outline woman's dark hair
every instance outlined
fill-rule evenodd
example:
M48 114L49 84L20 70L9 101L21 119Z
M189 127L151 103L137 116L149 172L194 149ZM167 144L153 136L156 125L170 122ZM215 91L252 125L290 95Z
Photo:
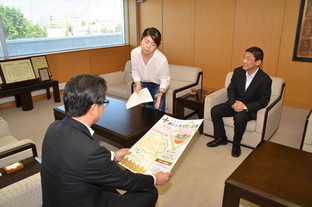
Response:
M161 34L156 28L152 27L150 28L146 28L142 34L142 36L141 40L145 37L149 35L150 35L152 39L155 43L157 46L158 48L161 42Z
M64 90L63 98L64 102L66 115L73 117L79 117L85 115L90 108L94 104L103 104L106 97L106 92L107 88L106 81L101 77L95 74L88 73L90 74L83 74L77 75L71 78L66 84Z
M255 57L255 61L259 60L263 61L264 55L263 51L258 47L252 47L248 48L245 52L249 52L253 54Z

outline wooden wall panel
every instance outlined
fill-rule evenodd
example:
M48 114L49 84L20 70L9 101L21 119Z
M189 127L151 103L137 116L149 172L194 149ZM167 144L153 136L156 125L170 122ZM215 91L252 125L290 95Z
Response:
M284 105L307 109L312 109L312 94L311 90L312 84L312 62L306 62L292 61L293 52L296 33L297 25L299 14L300 1L294 1L288 0L286 5L283 31L282 32L281 44L279 53L279 57L277 75L279 77L284 77L286 84L286 92L284 101Z
M94 50L90 50L90 60L91 72L97 74L101 75L102 74L113 72L121 70L124 70L124 68L126 61L130 59L130 57L129 46L125 46L123 47L105 48Z
M129 26L128 30L129 34L129 40L130 48L132 49L136 47L137 46L138 28L138 24L139 20L137 16L137 4L136 0L128 0L128 22Z
M117 47L118 49L118 68L117 70L124 70L125 64L129 59L130 61L130 46L128 45L126 46L121 47ZM116 69L114 70L116 71Z
M257 0L236 0L235 17L232 55L233 53L232 68L242 65L241 57L246 49L252 46L259 46L264 52L264 60L261 66L270 76L276 76L279 48L282 32L284 13L286 0L263 0L260 2Z
M221 0L217 1L197 0L196 2L195 25L195 38L194 42L195 46L194 55L194 65L202 68L204 76L203 88L213 90L223 87L226 74L231 70L231 62L233 38L233 29L235 5L235 1L231 1Z
M91 72L90 67L90 62L89 51L80 51L76 52L71 52L58 54L54 54L54 61L57 72L57 80L61 83L66 82L73 76L78 74L87 73Z
M58 80L58 77L56 67L55 59L55 55L46 55L46 59L48 63L49 68L51 72L51 79Z
M73 52L63 53L58 54L46 55L49 66L52 73L52 78L57 80L61 83L67 82L71 77L77 74L91 72L97 74L101 74L123 70L125 65L126 61L130 59L130 46L128 45L126 46L114 47L89 50Z
M185 0L178 0L180 1L172 0L164 0L163 3L163 52L167 57L170 64L174 64L187 65L192 66L194 63L194 39L195 1Z
M143 3L138 3L139 11L139 17L140 21L139 28L139 40L141 37L141 35L145 29L149 27L153 27L157 28L161 33L163 29L162 26L162 0L147 0Z
M107 49L91 50L90 53L90 58L91 72L97 74L102 74L111 72L116 71L116 68L118 68L118 49L116 48L105 48Z

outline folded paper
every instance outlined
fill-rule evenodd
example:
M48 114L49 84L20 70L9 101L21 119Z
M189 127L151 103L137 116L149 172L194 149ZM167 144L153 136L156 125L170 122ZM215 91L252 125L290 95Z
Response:
M128 109L133 107L142 103L151 102L153 101L153 99L150 93L147 88L143 88L143 89L139 91L139 93L134 92L130 97L127 102L126 104L126 108Z

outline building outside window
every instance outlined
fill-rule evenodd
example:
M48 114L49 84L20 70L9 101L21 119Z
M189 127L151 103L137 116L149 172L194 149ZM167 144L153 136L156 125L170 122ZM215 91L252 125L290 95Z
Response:
M125 14L126 0L0 0L0 39L1 43L0 54L0 59L5 59L53 53L87 49L108 47L112 46L125 45L127 41Z

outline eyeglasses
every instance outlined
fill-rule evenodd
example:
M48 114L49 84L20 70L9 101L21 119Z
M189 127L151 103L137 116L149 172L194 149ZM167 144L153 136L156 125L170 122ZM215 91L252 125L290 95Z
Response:
M256 58L248 57L243 56L242 58L243 62L244 60L251 61L255 59Z
M104 107L107 107L109 103L109 100L106 99L106 101L105 99L103 103Z

